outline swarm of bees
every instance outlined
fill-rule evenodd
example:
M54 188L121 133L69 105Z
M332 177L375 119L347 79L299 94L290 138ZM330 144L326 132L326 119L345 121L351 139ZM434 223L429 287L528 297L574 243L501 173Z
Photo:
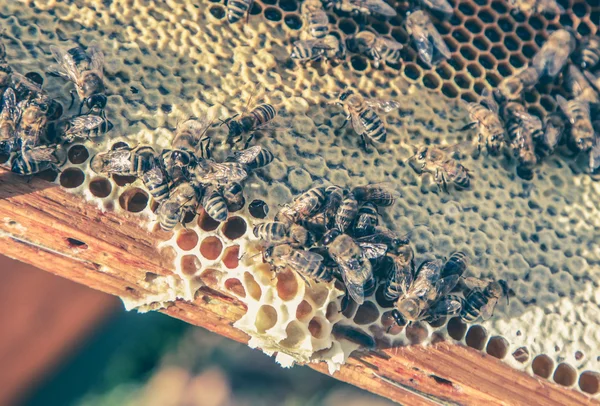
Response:
M104 95L103 72L103 55L99 48L92 46L85 50L79 46L68 49L51 48L51 52L59 64L59 68L51 69L49 73L67 79L75 85L75 92L71 95L74 103L76 92L81 101L80 112L76 115L62 119L63 106L55 100L42 88L45 79L37 72L30 72L22 75L13 68L6 59L6 52L4 44L0 42L0 90L1 94L0 127L0 153L8 158L5 164L15 173L28 176L50 169L56 171L66 160L66 153L63 144L79 139L95 138L109 131L113 126L105 117L104 110L108 98ZM83 105L88 106L88 110L84 115L82 111ZM55 131L48 131L52 127Z
M437 260L424 261L416 269L414 253L407 235L401 235L383 225L379 213L382 208L392 206L399 195L390 185L383 183L366 185L349 190L339 186L317 187L300 194L290 203L282 207L273 220L255 225L253 233L262 245L263 261L271 265L275 273L285 269L295 271L304 281L329 282L337 278L346 288L346 302L350 299L359 305L381 285L384 299L393 307L392 316L397 324L403 326L410 322L422 320L432 322L444 317L459 315L464 321L472 322L481 317L485 319L490 317L497 302L503 296L508 296L509 289L505 281L482 280L472 277L462 278L470 262L463 252L455 252L444 262ZM450 292L462 286L462 295Z

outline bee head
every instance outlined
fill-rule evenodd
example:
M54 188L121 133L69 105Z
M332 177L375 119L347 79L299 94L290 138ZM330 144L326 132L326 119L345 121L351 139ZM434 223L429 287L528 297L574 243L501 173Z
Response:
M417 300L413 299L406 299L397 304L397 308L400 313L408 320L417 320L421 312L421 308Z
M93 94L93 95L87 98L86 100L86 104L89 109L91 109L95 107L100 107L98 108L102 109L106 106L107 102L107 98L105 95L101 94Z
M274 247L273 246L266 248L263 252L263 258L264 262L270 262L273 256L273 253Z
M407 323L406 319L404 318L400 312L396 309L394 309L391 314L398 326L405 326Z
M578 137L576 141L577 148L581 151L585 151L591 148L592 147L592 143L591 138L585 137Z
M330 245L341 233L340 229L334 228L325 233L321 240L321 244L325 246Z
M50 103L46 114L48 119L52 121L59 119L62 116L63 112L63 108L62 104L54 100L53 99Z

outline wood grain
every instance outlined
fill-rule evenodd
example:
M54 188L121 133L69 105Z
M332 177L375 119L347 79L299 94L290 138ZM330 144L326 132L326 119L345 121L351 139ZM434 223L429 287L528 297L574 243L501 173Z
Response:
M147 272L162 275L172 274L172 263L156 250L157 237L139 226L138 216L130 214L120 215L110 212L105 213L84 203L78 198L42 180L34 179L28 183L5 171L0 173L0 238L0 250L3 254L111 294L136 298L152 292L140 286ZM357 354L334 377L400 403L410 405L448 404L453 405L565 405L596 404L600 403L580 392L565 388L545 380L535 378L513 369L492 357L467 347L446 342L426 347L412 346ZM178 301L162 312L243 343L248 342L248 337L231 326L244 313L243 304L209 288L202 288L193 303ZM87 244L85 249L75 248L67 241L70 237ZM326 365L311 365L315 369L326 374Z

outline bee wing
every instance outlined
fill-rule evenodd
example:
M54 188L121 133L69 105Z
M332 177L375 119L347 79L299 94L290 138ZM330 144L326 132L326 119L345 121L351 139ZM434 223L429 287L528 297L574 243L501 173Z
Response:
M597 91L600 91L600 83L598 79L593 73L586 70L585 69L583 73L587 79L593 86Z
M4 92L2 99L2 111L1 116L3 120L9 120L15 123L19 120L20 114L20 110L18 107L15 93L13 89L9 87Z
M350 0L350 3L358 7L368 9L370 12L382 15L388 17L394 17L398 14L394 9L382 0Z
M461 284L465 286L466 288L470 290L477 289L483 290L488 284L488 282L484 280L474 277L467 277L461 279Z
M236 162L243 164L247 164L253 161L260 153L263 149L263 147L257 145L243 150L234 152L233 157Z
M387 251L387 244L376 243L360 242L358 244L362 251L364 256L368 259L374 259L379 258L385 255Z
M480 103L482 105L487 108L495 114L498 114L499 110L499 107L492 93L487 88L483 90L482 95L482 99Z
M159 165L155 166L149 170L143 173L142 178L142 179L145 184L149 183L156 184L162 184L162 183L165 179L165 174Z
M562 96L557 94L556 99L556 100L559 106L562 111L568 118L571 124L575 124L575 121L573 117L569 112L569 110L568 101Z
M103 77L104 55L97 44L94 44L87 48L87 53L90 58L90 64L89 66L90 70L94 70L99 75L102 80Z
M492 315L497 303L498 303L498 298L490 298L486 304L482 307L481 312L481 316L483 320L488 320Z
M437 281L435 286L437 295L438 297L442 297L447 295L454 288L458 282L460 276L456 274L446 277L441 279Z
M65 133L67 135L77 134L85 131L89 131L94 129L102 125L104 121L102 117L94 115L87 114L85 115L76 116L68 120L70 125L68 129Z
M440 317L445 316L449 316L456 315L460 311L462 307L462 303L458 297L443 297L430 307L429 314Z
M46 96L47 98L47 93L43 90L41 85L31 80L25 76L13 71L11 74L11 85L14 89L18 86L24 86L30 91L39 95Z
M384 112L388 112L392 111L401 107L401 105L399 102L391 100L373 99L366 99L365 102L370 107L378 109Z
M354 130L357 134L362 134L366 132L366 128L363 123L359 116L355 111L351 111L351 123Z
M424 63L430 67L433 57L433 43L429 39L427 35L419 30L414 30L413 35L413 40L418 53L421 59Z
M229 183L236 182L240 182L246 178L248 174L242 166L236 163L227 162L219 163L213 161L203 160L204 164L198 165L197 177L198 175L200 182L207 181L211 182L212 181Z
M344 263L338 263L339 267L341 271L342 278L347 289L348 293L355 302L360 305L360 304L364 303L364 283L357 281L353 280L352 276L355 272Z
M414 281L410 289L410 294L419 297L429 296L431 293L435 293L435 285L440 274L441 270L441 261L436 260L434 261L426 261L421 264L418 270Z
M393 277L397 284L399 284L404 295L407 294L413 281L414 277L412 267L410 263L408 264L402 263L398 258L394 258L394 275Z
M78 68L76 63L71 55L63 49L55 46L51 45L50 50L53 56L58 64L58 70L51 69L50 71L60 76L73 82L79 87L81 86L81 73Z
M593 146L589 153L589 168L591 172L595 172L600 166L600 135L596 132L594 139Z
M429 9L438 11L446 15L452 15L453 13L453 8L449 3L447 0L422 0L422 3Z
M447 45L440 34L435 27L431 21L429 21L428 28L428 35L432 44L433 44L434 49L446 59L448 59L451 57L451 53Z
M39 147L35 147L30 149L23 149L22 154L28 156L29 160L37 162L49 162L58 163L58 160L54 154L56 151L56 149L50 147L43 146Z
M310 251L298 250L294 250L291 254L287 255L283 255L281 258L291 269L296 270L302 270L311 269L314 267L318 266L323 262L324 258L319 254L315 252ZM301 273L302 271L298 272Z

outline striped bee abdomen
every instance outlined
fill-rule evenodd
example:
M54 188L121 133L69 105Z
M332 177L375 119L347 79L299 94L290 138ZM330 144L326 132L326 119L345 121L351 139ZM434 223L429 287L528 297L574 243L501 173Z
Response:
M230 0L227 5L227 16L229 23L235 23L242 19L246 17L247 13L249 12L253 2L253 0Z
M386 141L386 130L381 120L377 114L370 108L365 108L360 114L359 116L362 122L366 129L365 134L368 138L375 142L382 143Z
M206 212L210 217L216 221L221 222L225 221L228 216L227 202L220 192L216 188L213 192L208 195L204 203L204 208Z

